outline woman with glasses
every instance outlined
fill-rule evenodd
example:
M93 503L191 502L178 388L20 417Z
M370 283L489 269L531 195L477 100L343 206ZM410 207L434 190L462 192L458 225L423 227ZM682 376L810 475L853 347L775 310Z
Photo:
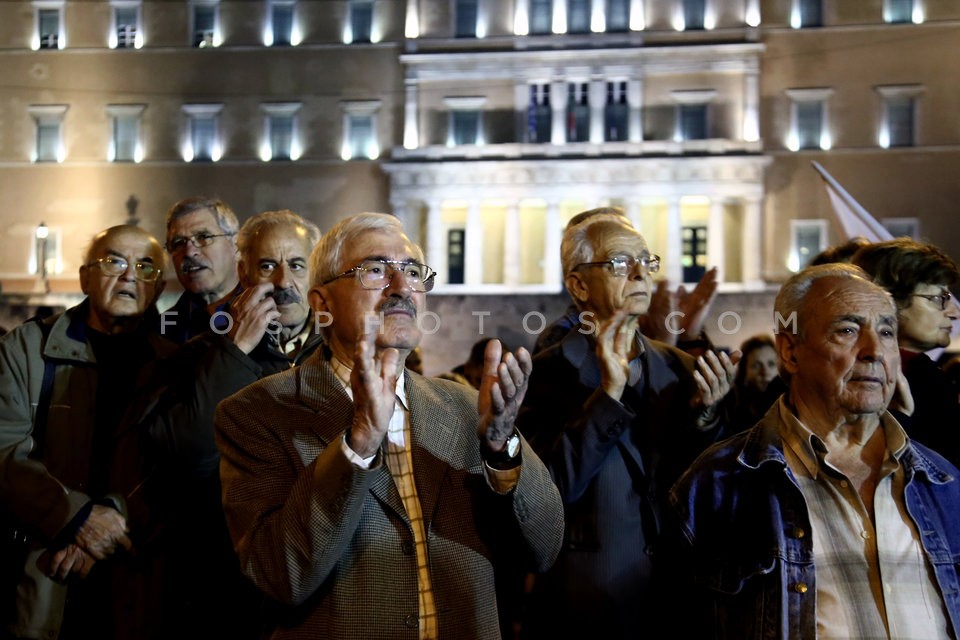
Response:
M950 379L925 352L950 345L954 323L960 316L960 310L949 289L960 283L960 272L955 261L934 245L903 238L869 244L854 255L852 262L865 270L876 282L890 293L897 307L898 333L902 371L912 395L914 408L912 414L891 410L912 437L936 450L955 464L960 464L960 404L957 399L957 392Z

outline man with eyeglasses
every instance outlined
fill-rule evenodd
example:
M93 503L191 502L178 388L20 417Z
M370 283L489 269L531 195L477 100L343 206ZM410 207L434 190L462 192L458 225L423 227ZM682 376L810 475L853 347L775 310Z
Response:
M239 290L237 263L239 258L236 241L239 225L236 215L226 203L219 199L196 196L181 200L171 206L166 215L166 248L171 258L178 280L185 291L173 306L162 314L159 329L163 336L180 344L201 333L226 327L228 321L219 313Z
M394 216L365 212L342 220L324 235L311 256L310 307L321 316L326 345L301 366L259 381L218 404L216 420L225 513L242 569L258 588L280 604L272 638L315 637L366 640L370 638L447 638L492 639L500 637L495 588L495 566L543 570L551 564L562 540L562 506L546 469L513 427L531 368L526 350L502 355L497 340L488 345L482 389L422 376L402 367L407 355L422 339L418 323L435 276Z
M176 433L188 471L169 530L176 550L165 572L166 635L179 636L186 627L199 637L259 638L261 621L260 596L241 572L227 532L220 501L219 454L214 441L214 413L217 403L263 377L301 364L322 343L306 297L310 285L309 256L321 234L317 225L289 210L261 212L246 220L238 234L240 291L214 317L226 320L224 327L206 331L185 342L179 355L192 369L192 376L180 370L168 381L169 387L142 428L147 433Z
M153 364L176 348L156 334L156 302L162 290L163 249L157 240L136 226L111 227L95 236L79 270L81 288L87 297L80 304L50 318L25 323L5 336L0 344L0 500L7 523L4 549L21 562L18 570L1 577L5 585L16 579L16 594L5 592L1 610L12 615L3 620L4 637L30 638L77 637L133 637L156 620L144 612L152 605L141 599L150 580L130 567L148 534L143 486L145 452L140 434L130 426L129 413L135 412L136 398L147 389Z
M949 346L955 322L960 316L960 311L949 290L960 283L960 272L955 262L934 245L903 238L864 245L852 258L852 262L867 271L875 282L891 293L897 306L898 332L902 371L913 399L913 412L909 415L891 408L891 412L904 426L910 436L938 451L956 465L960 465L960 404L957 400L958 391L950 378L925 352Z
M565 504L565 541L556 563L546 575L536 577L522 624L522 638L605 638L668 637L659 624L667 620L665 607L659 602L656 559L661 507L671 483L698 453L718 436L717 411L720 400L730 390L738 357L709 351L697 359L675 348L645 337L639 329L641 318L648 312L660 259L650 252L642 235L620 216L600 213L564 230L560 256L567 290L580 310L581 322L560 341L534 357L534 370L520 415L519 426L548 467Z

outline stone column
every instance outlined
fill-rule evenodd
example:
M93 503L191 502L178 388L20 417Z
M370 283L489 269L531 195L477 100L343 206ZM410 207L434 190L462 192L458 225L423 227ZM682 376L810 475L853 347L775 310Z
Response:
M520 252L520 226L519 208L517 202L512 202L506 205L503 267L504 283L509 286L517 286L520 282L521 265Z
M682 234L681 205L679 196L672 196L668 199L667 224L667 246L663 258L666 269L666 276L673 287L683 282L682 259Z
M467 204L467 217L465 231L466 240L465 253L465 284L472 285L482 284L483 274L483 259L484 231L480 211L479 202L472 198Z
M758 70L754 66L746 71L744 78L743 95L743 140L752 142L760 140L759 123L759 89Z
M426 232L424 251L427 264L437 271L439 282L446 283L448 275L447 253L445 244L444 231L441 221L441 202L434 200L427 203L425 234Z
M588 102L590 110L590 118L589 141L596 144L603 143L604 139L604 120L606 100L606 81L602 79L598 80L592 80L589 85L589 89Z
M762 256L762 198L758 196L748 196L744 201L742 248L742 265L743 281L745 285L759 286L762 282L760 265Z
M717 282L723 282L725 270L725 254L726 250L724 232L724 200L715 197L711 200L707 231L707 268L717 267Z
M415 149L419 147L418 108L418 88L416 83L408 79L406 83L405 90L404 129L403 146L407 149Z
M559 204L555 202L548 202L546 211L544 257L544 283L550 286L557 286L559 291L563 289L563 277L560 259L560 247L562 236L559 214Z
M639 79L634 79L627 82L628 122L628 140L631 142L641 142L643 139L643 123L642 119L643 101L643 81Z
M552 113L551 144L561 145L566 143L566 124L567 116L566 111L568 99L567 84L565 81L556 81L551 83L551 93L550 97Z

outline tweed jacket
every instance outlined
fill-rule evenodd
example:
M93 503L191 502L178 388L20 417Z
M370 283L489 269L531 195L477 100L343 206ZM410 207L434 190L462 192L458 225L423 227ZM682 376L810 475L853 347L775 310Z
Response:
M659 591L655 579L655 548L658 542L660 511L670 486L694 457L715 439L718 428L697 429L690 401L695 392L692 357L679 350L636 334L643 347L642 376L636 385L627 387L620 402L612 399L600 387L600 372L592 341L574 327L561 341L534 357L534 370L517 424L549 468L564 501L566 533L563 548L553 569L537 578L523 626L524 638L592 637L635 638L643 632L658 638L654 625L666 615L656 600Z
M319 350L301 366L261 380L220 403L215 420L221 460L224 511L242 569L257 586L280 605L273 638L418 639L417 567L412 529L393 478L379 454L369 470L350 463L339 445L353 418L353 404L328 363L326 350ZM561 545L563 524L560 498L542 462L524 442L518 485L506 495L497 494L487 483L477 437L477 392L463 385L406 372L404 381L409 409L413 466L424 519L440 637L446 640L479 640L500 638L494 579L497 562L541 572L551 565Z

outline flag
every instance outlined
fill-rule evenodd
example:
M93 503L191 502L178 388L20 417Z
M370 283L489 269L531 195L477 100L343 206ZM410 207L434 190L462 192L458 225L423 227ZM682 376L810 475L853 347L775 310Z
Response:
M824 180L826 189L835 213L845 236L844 240L848 240L858 237L874 242L893 239L892 234L884 227L849 194L817 161L811 163Z

